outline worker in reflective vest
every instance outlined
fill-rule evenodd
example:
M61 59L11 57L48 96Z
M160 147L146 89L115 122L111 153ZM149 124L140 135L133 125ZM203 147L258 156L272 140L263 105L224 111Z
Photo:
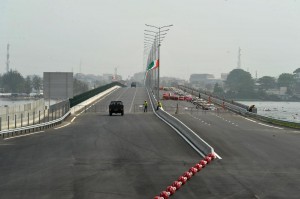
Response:
M159 110L159 108L162 108L162 103L159 101L158 100L157 106L157 110Z
M146 99L144 102L144 112L147 112L147 109L148 105Z

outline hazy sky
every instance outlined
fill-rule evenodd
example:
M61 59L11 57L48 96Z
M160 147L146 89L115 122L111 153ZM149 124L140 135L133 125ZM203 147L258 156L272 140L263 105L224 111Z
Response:
M283 72L291 73L300 66L300 0L294 0L105 0L0 0L0 73L4 73L6 69L6 44L10 43L11 68L20 71L23 75L34 74L42 75L43 72L68 71L79 72L80 60L82 60L81 73L101 74L106 73L114 73L114 68L118 66L118 73L125 78L143 69L143 46L145 23L160 26L173 24L161 47L161 76L173 76L188 79L191 73L210 73L219 78L221 73L226 73L237 67L237 58L239 45L242 49L242 68L249 71L254 77L257 70L258 77L266 75L277 76Z

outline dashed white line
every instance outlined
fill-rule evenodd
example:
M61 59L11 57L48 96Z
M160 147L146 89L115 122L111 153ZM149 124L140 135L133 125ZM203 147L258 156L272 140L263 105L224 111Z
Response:
M75 116L71 121L71 124L76 118Z
M41 133L45 131L37 131L39 132L30 133L22 135L12 137L6 138L3 139L6 140L17 138L22 137L23 137L31 135Z
M283 128L273 126L261 123L258 123L258 124L269 127L278 129L283 130Z
M54 130L59 129L65 127L71 124L72 123L67 123L67 124L53 129L56 129Z
M131 112L132 107L136 96L137 90L138 89L135 89L135 93L130 107L129 112Z
M243 118L245 119L252 122L257 123L257 122L248 118Z

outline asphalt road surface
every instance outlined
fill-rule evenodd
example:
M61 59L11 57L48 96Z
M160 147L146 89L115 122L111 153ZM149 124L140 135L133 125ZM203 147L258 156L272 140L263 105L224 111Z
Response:
M155 116L149 106L147 114L143 112L140 106L148 98L144 88L122 88L103 99L80 115L70 117L60 126L27 136L14 138L0 141L0 198L14 199L18 198L39 199L58 198L84 198L88 199L99 198L127 198L153 198L202 158L174 131ZM206 141L213 146L222 159L215 161L197 174L171 198L185 198L194 199L203 198L299 198L300 192L300 175L299 158L300 144L299 131L269 127L227 112L221 113L197 112L183 111L175 115L189 126ZM110 100L123 100L125 108L124 116L117 115L109 116L107 108ZM191 106L191 103L183 102L182 106ZM164 101L164 105L171 103L176 104L176 102Z
M203 181L204 191L206 190L206 194L197 192L206 198L300 198L300 131L292 129L284 128L256 121L227 111L208 111L192 109L192 103L181 101L173 101L169 100L163 102L165 108L188 126L202 138L211 145L222 158L222 160L213 163L209 169L205 171L201 177L207 178ZM177 107L177 103L180 110L178 114L175 114L175 109L170 107ZM208 193L210 189L211 193Z

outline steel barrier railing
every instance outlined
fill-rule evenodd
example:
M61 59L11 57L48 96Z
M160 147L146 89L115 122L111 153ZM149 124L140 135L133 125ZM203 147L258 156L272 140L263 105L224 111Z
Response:
M182 122L178 119L162 109L159 109L158 111L154 111L155 114L166 123L171 127L186 141L203 157L207 155L207 154L214 153L214 149L187 126ZM156 110L155 107L156 102L157 102L155 98L147 89L151 104L153 110Z

